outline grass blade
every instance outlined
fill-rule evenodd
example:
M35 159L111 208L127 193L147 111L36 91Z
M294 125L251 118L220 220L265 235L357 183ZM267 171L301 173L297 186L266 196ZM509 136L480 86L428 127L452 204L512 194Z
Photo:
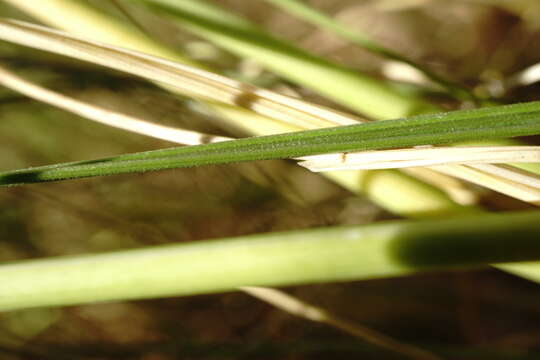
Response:
M500 138L525 135L535 135L540 133L540 101L522 104L476 110L458 111L442 114L417 116L409 118L290 133L228 141L211 144L158 150L77 163L54 165L0 173L0 185L9 185L136 172L246 161L290 158L327 153L394 148L492 138Z
M98 107L49 90L32 83L21 78L0 65L0 84L34 99L73 113L88 119L110 126L136 133L181 144L192 145L230 140L229 138L174 128L157 124Z
M241 290L278 308L293 315L313 321L327 324L343 331L362 340L398 353L410 359L421 360L441 360L443 359L428 351L409 344L403 343L384 334L378 332L347 319L331 313L324 309L294 297L288 294L272 288L253 287L242 287Z
M534 204L540 205L540 176L536 174L508 165L474 164L472 165L459 165L449 166L443 165L432 167L438 171L488 188L494 191L500 192L520 200Z
M200 294L230 291L242 286L273 286L367 279L405 275L417 272L441 269L483 266L489 263L523 261L540 259L540 212L528 212L481 215L430 221L395 221L370 225L317 229L284 233L265 234L246 237L161 246L104 254L64 257L24 261L0 266L0 311L45 306L57 306L106 301ZM298 271L298 263L302 263L302 271Z
M362 152L328 154L305 157L301 159L300 165L314 172L368 169L382 169L431 166L438 165L463 164L467 165L474 164L494 164L523 162L528 163L540 163L540 146L477 146L475 147L434 147Z
M39 3L15 0L4 0L9 4L20 9L45 23L64 29L69 29L72 33L84 35L91 38L102 39L112 44L116 44L143 52L170 59L193 66L200 66L187 57L173 50L154 41L140 31L136 27L112 17L106 16L86 2L63 0L44 0Z

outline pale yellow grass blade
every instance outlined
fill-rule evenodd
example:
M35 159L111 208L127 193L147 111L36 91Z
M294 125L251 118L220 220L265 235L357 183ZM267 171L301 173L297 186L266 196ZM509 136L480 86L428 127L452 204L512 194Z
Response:
M479 164L474 165L437 166L432 168L440 172L483 186L495 191L508 195L517 199L537 205L540 205L540 176L536 174L509 165Z
M70 112L85 118L110 126L151 137L187 145L192 145L229 140L229 138L211 135L198 132L179 129L157 124L130 116L98 107L72 98L47 89L25 80L4 68L0 66L0 84L15 91L34 99Z
M527 163L540 162L540 146L503 146L477 147L434 147L378 151L352 153L328 154L306 157L302 158L299 164L314 172L368 169L379 169L402 168L408 172L417 170L434 171L476 184L523 201L540 205L540 176L503 163ZM475 199L471 192L444 181L437 185L445 191L456 201L461 204L471 204Z
M507 88L522 86L527 86L540 81L540 63L537 63L517 73L505 80L505 84Z
M358 118L300 100L246 84L212 73L192 67L135 51L83 39L78 36L36 25L8 19L0 19L0 39L98 64L171 86L188 96L207 101L247 108L259 114L290 123L294 121L295 125L302 125L309 128L351 124L358 122Z
M517 163L521 162L528 163L540 162L540 146L471 146L467 147L428 147L391 150L344 153L317 155L302 158L301 165L315 172L325 171L348 170L383 169L457 164L510 163Z

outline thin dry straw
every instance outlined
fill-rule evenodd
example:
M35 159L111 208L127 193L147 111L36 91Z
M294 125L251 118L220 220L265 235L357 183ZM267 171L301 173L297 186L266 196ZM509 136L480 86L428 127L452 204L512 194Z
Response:
M443 165L456 164L479 164L488 163L492 164L501 163L531 163L540 162L540 146L469 146L467 147L435 147L389 150L316 155L302 158L299 164L315 172L325 171L348 170L383 169Z
M34 99L51 105L103 124L152 137L169 141L181 144L192 145L230 140L229 138L206 134L198 132L179 129L157 124L120 113L104 109L72 98L44 88L25 80L4 68L0 66L0 84L11 89Z
M441 358L432 353L414 346L400 342L384 334L363 326L348 319L343 318L324 309L301 300L286 293L272 288L254 287L241 287L241 290L278 308L293 315L332 326L372 344L397 352L411 359L422 360L441 360Z
M315 125L319 127L357 123L360 119L321 106L315 105L290 97L252 86L212 73L153 56L130 50L83 39L74 35L40 26L8 19L0 19L0 39L39 49L49 51L102 65L107 67L126 72L171 86L181 91L185 94L199 99L247 108L259 114L283 121L288 122L293 118L297 124L305 124L311 128Z
M481 164L475 164L471 165L456 165L450 166L442 165L432 167L437 171L483 186L510 196L533 204L540 205L540 176L530 172L507 165Z
M459 178L527 202L540 205L540 176L531 172L508 165L502 163L540 163L540 146L488 146L484 147L474 146L472 147L435 147L362 152L318 155L301 158L300 165L316 172L367 169L379 169L421 167L428 167L441 173Z

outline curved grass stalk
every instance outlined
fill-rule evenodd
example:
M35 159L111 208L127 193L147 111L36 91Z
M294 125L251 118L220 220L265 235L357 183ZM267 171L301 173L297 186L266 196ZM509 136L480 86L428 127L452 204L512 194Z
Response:
M22 261L16 263L0 265L0 311L37 307L69 305L95 302L198 294L231 291L243 286L278 286L336 281L345 281L407 275L413 273L443 269L456 269L483 266L493 263L535 260L540 259L540 211L481 215L426 221L395 221L370 225L316 229L283 233L275 233L227 239L151 247L114 253L64 257Z
M157 124L98 107L55 92L34 84L21 78L10 71L0 66L0 84L11 89L34 99L51 105L83 117L109 126L148 136L181 144L190 145L195 145L230 140L229 138L192 131L184 130Z

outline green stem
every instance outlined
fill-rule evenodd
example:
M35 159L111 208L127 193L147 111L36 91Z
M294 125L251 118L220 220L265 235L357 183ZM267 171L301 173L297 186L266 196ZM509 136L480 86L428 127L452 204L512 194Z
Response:
M371 225L329 228L281 233L276 233L175 245L167 245L114 253L24 261L0 266L0 311L34 307L68 305L92 302L212 293L234 290L241 286L277 286L336 281L345 281L404 275L417 272L441 269L483 266L490 263L522 261L540 259L540 211L530 212L481 215L431 221L395 221Z
M475 95L469 89L456 83L450 81L440 76L429 69L398 53L377 43L358 31L347 26L335 20L329 16L313 8L301 1L295 0L265 0L289 13L297 16L305 21L310 23L322 29L328 30L340 37L367 50L384 58L397 61L409 65L422 73L429 79L445 88L451 94L460 99L469 100L477 100Z

